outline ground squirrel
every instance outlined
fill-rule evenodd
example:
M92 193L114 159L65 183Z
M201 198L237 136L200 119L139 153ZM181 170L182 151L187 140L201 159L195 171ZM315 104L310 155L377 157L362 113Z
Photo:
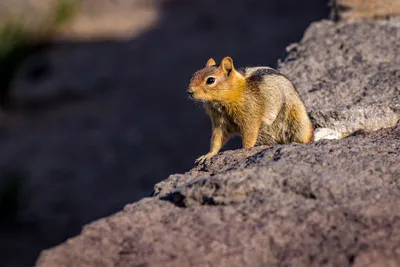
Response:
M313 140L313 128L303 102L291 82L277 71L269 67L251 67L235 69L232 58L225 56L218 67L212 57L207 61L206 67L194 73L187 91L191 98L203 102L206 111L211 120L212 126L212 134L210 152L196 159L196 163L202 163L216 154L232 135L239 134L242 138L243 148L250 148L258 144L271 145L295 142L300 143L306 143Z

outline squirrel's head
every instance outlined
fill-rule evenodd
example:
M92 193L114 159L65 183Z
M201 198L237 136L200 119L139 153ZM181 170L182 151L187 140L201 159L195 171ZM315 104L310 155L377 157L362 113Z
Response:
M235 98L240 97L240 94L245 85L245 80L242 74L235 70L232 58L228 57L224 57L218 67L215 61L211 57L207 62L205 68L202 69L194 73L188 88L188 94L193 98L200 101L221 101L221 102L234 100Z

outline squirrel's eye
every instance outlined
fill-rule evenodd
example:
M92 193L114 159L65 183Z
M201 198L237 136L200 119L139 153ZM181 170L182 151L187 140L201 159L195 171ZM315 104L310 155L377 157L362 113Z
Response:
M206 81L207 84L213 84L215 82L215 78L211 77L209 77Z

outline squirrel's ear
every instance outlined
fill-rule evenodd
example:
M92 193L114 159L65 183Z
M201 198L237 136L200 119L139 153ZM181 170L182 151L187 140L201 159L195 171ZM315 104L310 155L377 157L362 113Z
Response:
M234 68L233 63L233 62L232 58L231 58L227 56L226 58L225 56L221 62L220 66L224 73L228 75L229 75Z
M216 63L213 58L211 58L207 61L206 66L206 67L213 66L217 65L216 64Z

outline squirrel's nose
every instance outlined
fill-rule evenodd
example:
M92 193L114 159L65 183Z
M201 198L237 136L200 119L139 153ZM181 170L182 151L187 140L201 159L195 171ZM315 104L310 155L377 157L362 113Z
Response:
M192 97L194 93L192 90L188 89L187 92L190 97Z

